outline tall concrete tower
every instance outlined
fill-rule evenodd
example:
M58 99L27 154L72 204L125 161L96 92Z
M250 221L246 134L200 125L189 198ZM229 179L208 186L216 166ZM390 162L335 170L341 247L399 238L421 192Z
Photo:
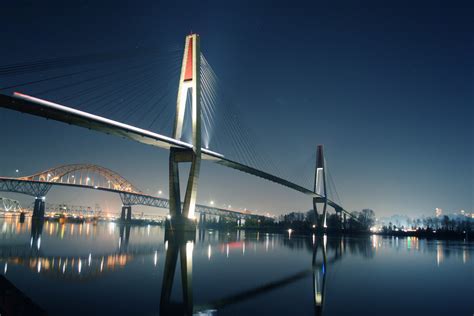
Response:
M173 133L173 137L179 141L182 137L184 126L185 111L190 109L191 113L192 149L172 148L171 146L169 162L170 212L171 217L170 224L171 229L180 229L191 230L195 229L195 210L197 194L197 189L201 159L201 99L200 95L201 91L200 64L200 44L199 35L195 34L191 34L186 37L185 46L178 91L176 113ZM181 206L179 172L178 164L182 162L190 162L191 164L183 206ZM190 96L191 100L191 108L186 110L187 98Z
M327 226L326 222L327 200L326 174L325 165L325 161L323 149L323 145L318 145L317 148L316 164L314 182L314 192L320 196L318 197L313 197L313 206L315 213L318 225L318 229L322 227L326 228ZM318 213L317 204L322 202L323 208L322 218L321 220Z

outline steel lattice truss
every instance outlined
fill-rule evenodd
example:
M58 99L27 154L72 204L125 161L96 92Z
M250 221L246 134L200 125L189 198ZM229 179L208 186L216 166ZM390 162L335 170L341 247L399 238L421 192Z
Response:
M128 206L135 205L142 205L161 208L165 209L169 209L169 200L167 199L140 194L126 193L119 193L123 204ZM257 215L244 213L201 205L197 204L196 207L196 212L201 213L207 214L211 215L222 216L229 218L257 218L264 217Z
M42 182L37 182L25 181L17 179L11 178L10 179L2 178L0 181L0 191L9 192L20 193L36 197L41 197L45 196L52 186L52 183Z
M3 204L3 210L7 212L12 211L12 212L21 211L21 206L19 202L19 201L7 198L0 197L1 207Z
M0 191L20 193L36 197L44 197L53 185L80 187L100 190L117 193L120 195L123 205L141 205L169 209L169 200L167 199L144 194L131 183L120 175L112 170L99 166L91 164L71 164L57 167L29 176L18 178L8 178L0 177ZM200 205L196 205L196 212L205 214L222 216L233 218L260 218L262 216ZM97 175L106 179L106 185L100 185L93 177Z
M107 168L101 166L90 164L70 164L68 165L63 165L49 169L33 175L19 178L19 179L24 180L45 182L62 183L75 184L112 189L122 191L137 193L142 193L133 184L117 173ZM106 181L106 185L99 182L99 178L104 178ZM76 174L80 177L74 175Z
M150 196L150 195L137 194L122 192L124 193L119 193L121 198L124 205L142 205L155 207L167 209L169 208L169 203L168 199Z

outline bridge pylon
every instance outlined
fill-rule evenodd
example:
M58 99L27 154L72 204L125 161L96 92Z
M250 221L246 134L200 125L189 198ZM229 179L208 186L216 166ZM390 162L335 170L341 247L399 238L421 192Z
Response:
M180 140L183 133L187 99L191 96L191 114L192 148L188 149L170 147L169 166L169 205L171 218L167 223L167 228L171 230L177 230L194 231L196 227L195 214L197 191L201 160L201 105L200 50L200 44L199 35L195 34L191 34L186 37L185 46L178 91L177 100L176 114L173 133L173 138ZM179 170L179 163L190 162L191 164L183 206L181 204Z
M316 216L317 225L318 229L325 229L327 226L326 220L327 214L327 206L328 202L327 194L326 179L325 160L324 156L323 145L318 145L317 148L316 164L314 180L314 192L320 196L313 198L313 208ZM322 214L321 218L318 213L318 204L323 204L322 209Z

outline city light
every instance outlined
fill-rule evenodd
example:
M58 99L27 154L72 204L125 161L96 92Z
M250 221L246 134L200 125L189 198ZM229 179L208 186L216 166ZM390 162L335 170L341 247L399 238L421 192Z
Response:
M214 205L214 201L212 199L210 202L211 205Z

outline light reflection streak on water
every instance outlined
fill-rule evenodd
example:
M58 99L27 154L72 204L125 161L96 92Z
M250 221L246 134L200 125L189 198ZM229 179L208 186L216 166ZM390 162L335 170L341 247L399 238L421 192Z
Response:
M38 273L48 273L59 278L59 274L65 274L70 279L72 274L78 278L97 277L103 273L112 272L118 268L125 268L129 262L134 261L134 256L127 253L130 246L126 246L125 240L119 238L120 247L124 253L115 253L104 257L101 253L97 254L93 249L89 249L81 256L67 258L58 256L50 258L40 256L29 261L30 265L34 259L35 266L29 268ZM226 237L212 239L208 236L218 236L217 232L205 236L204 243L186 243L186 252L192 254L194 248L203 250L198 252L210 260L213 254L213 246L219 258L225 254L226 258L230 258L230 248L234 249L240 246L242 249L233 253L233 257L244 256L246 251L247 243L242 235L234 234L221 234ZM281 245L280 235L265 234L260 242L255 242L255 235L250 236L249 246L254 248L254 252L263 253L273 249L276 241L277 247ZM52 224L48 226L47 235L42 234L46 240L42 243L41 236L34 240L30 237L30 242L42 247L47 251L51 251L49 238L55 238L59 240L59 236L55 235L55 231L73 230L76 225ZM369 247L376 249L381 247L388 248L399 243L398 238L386 238L376 235L368 243ZM402 238L402 248L411 251L426 251L426 242L416 238ZM442 241L434 244L431 251L436 257L436 263L439 267L449 257L442 254L445 247ZM140 238L148 236L149 227L133 228L131 242L141 243ZM154 249L147 253L145 258L152 258L154 267L158 264L158 252L163 253L163 248L167 248L168 242L162 244L158 251L155 244ZM462 247L455 257L460 262L466 264L469 260L469 252L466 247ZM4 261L4 274L12 274L10 261ZM315 234L307 237L308 246L314 244L316 239ZM289 244L296 244L302 240L296 233ZM330 246L330 239L326 234L323 238L324 247ZM107 235L111 226L104 225L102 232ZM342 240L337 242L343 252L344 244ZM73 240L79 240L80 233L74 235ZM53 228L52 237L48 237L52 226ZM114 236L110 242L116 245ZM32 251L43 249L39 247L35 247ZM87 228L83 230L83 234L87 235ZM17 262L11 262L14 266L20 264ZM215 264L219 260L213 260L211 264ZM54 269L58 274L52 274ZM271 238L272 247L269 248ZM95 252L93 257L92 254L91 250ZM76 228L76 232L82 231ZM137 233L133 236L133 230ZM83 263L87 260L87 266ZM288 242L288 238L284 239Z

